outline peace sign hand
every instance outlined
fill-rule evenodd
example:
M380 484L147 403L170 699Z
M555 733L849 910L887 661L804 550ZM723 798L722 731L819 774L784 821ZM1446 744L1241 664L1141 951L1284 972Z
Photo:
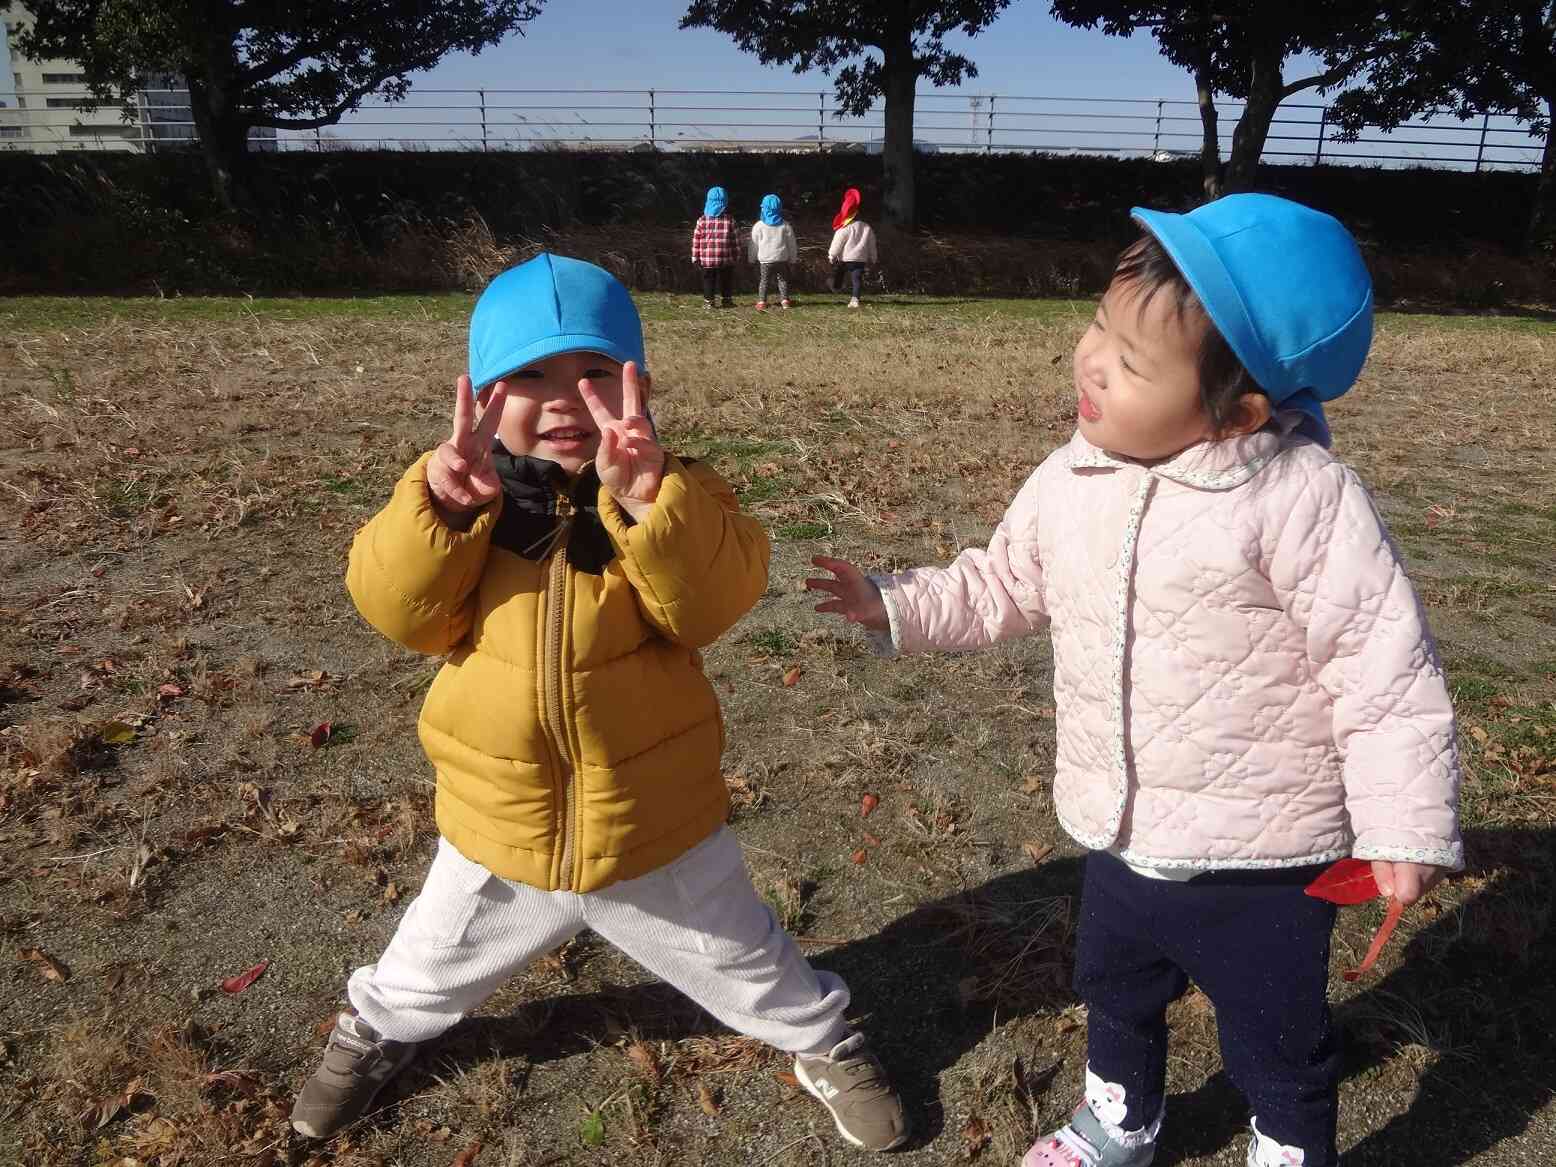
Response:
M637 520L643 519L650 511L659 491L663 476L666 456L644 411L644 399L636 363L629 361L622 368L622 397L621 416L617 417L600 397L588 379L580 379L578 386L580 393L601 435L594 463L600 481L622 507Z
M812 560L813 564L833 574L835 579L807 578L804 583L807 590L825 592L834 598L815 606L817 612L838 614L869 629L882 632L889 631L889 622L884 602L878 588L850 562L816 555Z
M473 523L474 514L500 493L501 485L493 463L493 440L500 422L508 389L505 382L497 381L477 424L474 416L475 399L470 378L462 374L456 381L456 399L451 437L437 447L426 466L426 478L435 508L445 525L457 530L467 530Z

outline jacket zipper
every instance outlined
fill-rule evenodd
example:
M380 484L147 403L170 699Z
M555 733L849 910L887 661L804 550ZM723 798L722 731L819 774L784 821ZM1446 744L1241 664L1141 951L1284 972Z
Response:
M560 763L563 792L562 842L560 890L571 890L573 884L575 789L572 760L569 752L567 728L562 715L562 644L566 611L567 543L573 512L572 496L565 490L558 492L556 500L558 523L548 574L545 641L543 648L542 669L544 677L548 728Z

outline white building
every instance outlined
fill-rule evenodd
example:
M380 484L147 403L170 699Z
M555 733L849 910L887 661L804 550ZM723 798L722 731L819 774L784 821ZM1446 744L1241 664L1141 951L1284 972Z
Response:
M32 22L23 4L0 1L0 149L49 154L75 150L148 152L160 146L192 145L196 140L188 89L181 77L164 73L145 77L140 91L126 105L111 103L87 110L92 98L79 64L69 60L29 61L18 50L15 36ZM276 149L276 132L272 129L251 131L250 140L252 149Z

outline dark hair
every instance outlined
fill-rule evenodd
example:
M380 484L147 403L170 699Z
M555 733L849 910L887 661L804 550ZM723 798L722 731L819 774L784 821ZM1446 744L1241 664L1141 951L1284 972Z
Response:
M1193 316L1204 324L1197 364L1202 404L1217 433L1226 427L1240 398L1249 393L1265 394L1209 317L1194 290L1154 235L1146 232L1119 255L1110 284L1135 284L1139 290L1138 310L1143 312L1157 294L1164 293L1171 297L1174 310L1181 321Z

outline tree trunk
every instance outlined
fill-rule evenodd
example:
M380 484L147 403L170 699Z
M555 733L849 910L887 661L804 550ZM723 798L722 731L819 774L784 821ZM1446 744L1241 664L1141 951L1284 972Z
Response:
M884 95L884 133L882 147L883 179L883 209L887 222L906 229L913 228L916 212L913 132L916 74L911 39L904 42L883 53Z
M1251 189L1256 179L1259 160L1265 146L1272 122L1281 101L1283 84L1280 49L1256 53L1252 62L1252 72L1249 91L1244 110L1235 129L1225 185L1226 192L1245 191Z
M1552 250L1556 245L1556 129L1552 128L1551 117L1556 114L1556 95L1545 98L1547 131L1542 156L1541 168L1526 238L1526 250Z
M244 212L252 209L252 200L248 184L248 163L247 142L249 125L237 118L206 82L191 77L188 81L192 113L215 199L226 212Z
M1203 190L1206 202L1213 201L1221 196L1223 187L1218 132L1218 116L1214 103L1215 94L1208 76L1208 70L1201 69L1196 71L1196 90L1202 128L1201 162Z

